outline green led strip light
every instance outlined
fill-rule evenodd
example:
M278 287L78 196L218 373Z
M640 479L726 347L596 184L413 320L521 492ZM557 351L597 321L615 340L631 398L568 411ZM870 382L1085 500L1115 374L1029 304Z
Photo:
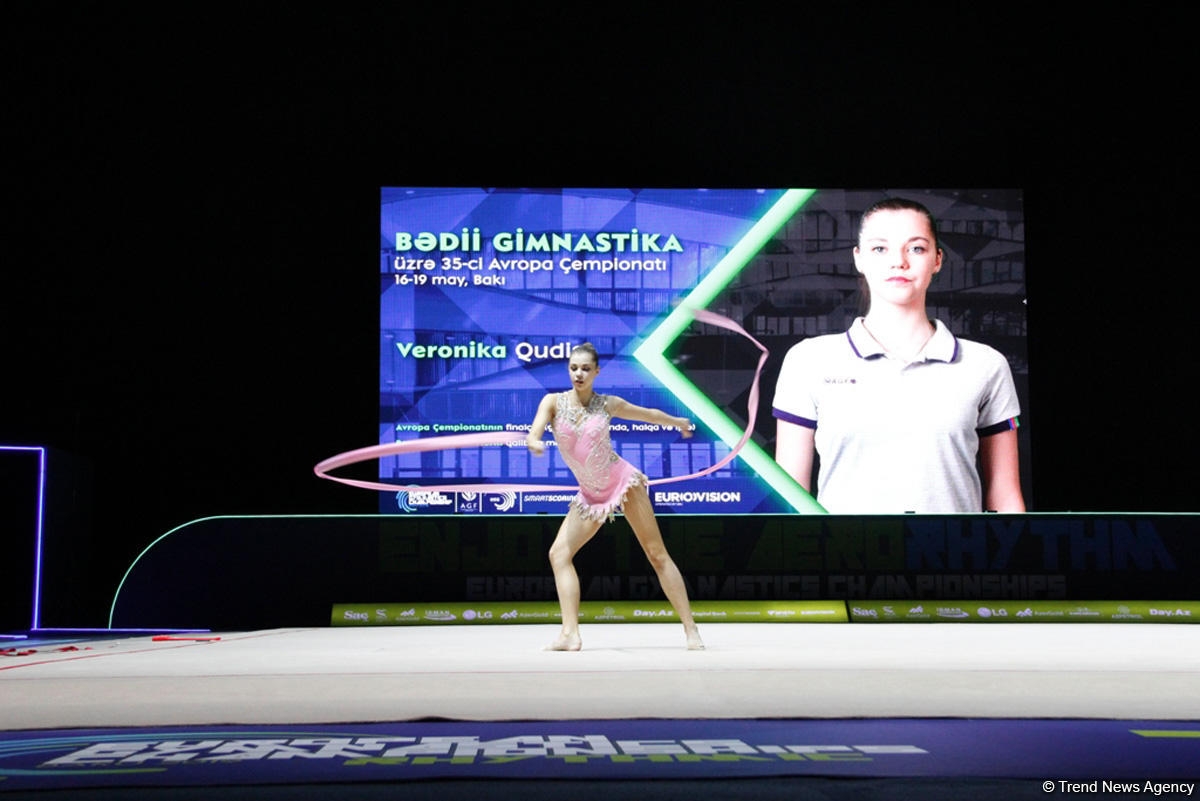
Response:
M816 189L789 189L661 323L634 352L633 356L723 442L732 448L741 438L743 431L662 354L686 329L693 319L690 309L705 309L713 300L761 250L769 240L803 205L815 193ZM826 511L806 492L753 440L748 440L738 456L797 512L804 514L822 514Z

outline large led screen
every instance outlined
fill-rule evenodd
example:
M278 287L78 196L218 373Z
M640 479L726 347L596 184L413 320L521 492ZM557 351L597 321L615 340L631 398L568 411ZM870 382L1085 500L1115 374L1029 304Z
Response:
M596 390L694 421L694 437L652 424L614 419L610 434L617 452L647 474L658 513L709 514L820 513L824 510L775 463L771 402L783 356L794 343L819 334L844 332L862 311L863 296L852 256L862 211L883 197L906 197L922 203L937 217L945 264L928 293L929 316L942 320L954 335L992 345L1009 361L1021 403L1022 484L1030 500L1023 200L1019 190L909 189L554 189L387 187L381 191L380 288L380 443L479 432L512 432L511 444L405 453L380 459L379 478L397 491L381 493L381 511L409 514L562 514L574 492L575 479L553 447L540 459L522 445L543 395L568 389L567 359L573 346L590 341L601 355ZM760 353L751 337L768 350L756 409L748 408ZM675 480L711 469L741 440L753 416L751 438L728 464L694 479ZM699 308L744 328L744 333L694 318ZM455 492L453 486L483 483L496 490Z

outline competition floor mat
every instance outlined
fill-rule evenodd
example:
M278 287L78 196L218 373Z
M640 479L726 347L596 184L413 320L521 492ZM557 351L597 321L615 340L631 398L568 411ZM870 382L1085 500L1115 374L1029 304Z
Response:
M584 631L585 651L568 654L541 651L557 627L301 629L29 641L0 658L0 799L250 799L296 798L481 799L765 798L854 800L869 798L993 799L1193 797L1200 777L1200 626L896 624L887 626L727 624L702 627L708 650L687 652L678 625L608 624Z

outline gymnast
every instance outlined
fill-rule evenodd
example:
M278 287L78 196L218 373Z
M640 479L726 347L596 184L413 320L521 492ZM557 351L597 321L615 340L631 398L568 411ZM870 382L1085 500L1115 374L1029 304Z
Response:
M610 522L618 509L624 513L658 578L664 593L684 626L688 650L705 649L695 623L682 575L665 547L650 500L647 477L613 451L608 424L612 417L677 427L685 438L691 436L691 422L686 418L670 416L663 411L639 407L615 396L597 394L592 387L600 370L597 350L588 342L575 347L569 355L569 372L574 389L544 396L525 442L537 457L545 454L544 432L549 425L562 456L581 486L548 552L562 613L562 632L545 650L578 651L582 646L579 625L580 582L572 561L576 553L595 535L607 517Z

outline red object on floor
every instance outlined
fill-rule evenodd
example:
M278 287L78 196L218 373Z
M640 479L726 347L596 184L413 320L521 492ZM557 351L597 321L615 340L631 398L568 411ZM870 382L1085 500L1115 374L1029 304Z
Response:
M175 641L184 641L205 642L218 641L222 638L218 636L208 637L179 637L163 635L158 635L151 638L153 642Z

